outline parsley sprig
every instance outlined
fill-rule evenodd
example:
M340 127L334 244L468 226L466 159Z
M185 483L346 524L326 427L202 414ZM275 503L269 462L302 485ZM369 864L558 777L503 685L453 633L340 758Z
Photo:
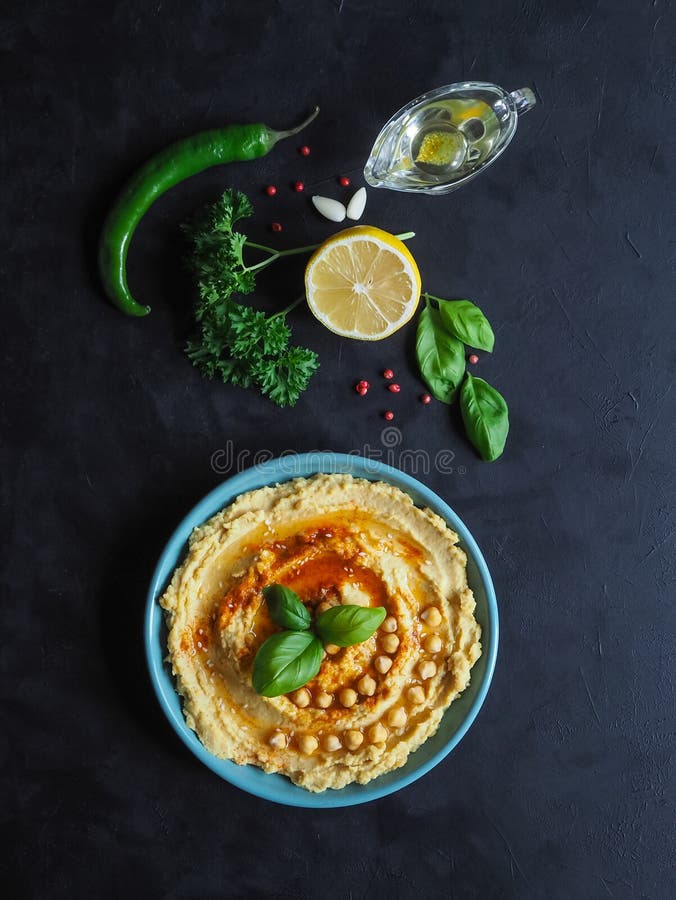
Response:
M253 214L252 204L243 193L228 189L217 202L206 208L198 218L184 226L184 231L192 245L191 264L197 278L199 295L195 310L197 331L186 347L186 354L207 378L220 377L224 382L258 389L280 407L294 405L319 365L317 354L312 350L290 344L291 333L286 321L287 314L305 298L300 297L284 309L271 315L239 302L234 296L252 294L258 273L281 258L313 251L314 246L278 250L250 241L245 235L234 230L235 223ZM244 261L245 248L265 254L263 259L248 266Z

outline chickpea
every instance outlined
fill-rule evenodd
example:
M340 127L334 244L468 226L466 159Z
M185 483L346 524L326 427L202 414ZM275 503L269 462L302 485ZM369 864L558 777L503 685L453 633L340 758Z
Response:
M390 669L392 665L392 659L386 656L378 656L374 662L374 666L377 671L381 674L386 674Z
M336 735L330 734L323 737L322 743L323 749L329 752L335 751L341 748L341 741Z
M360 693L365 696L374 696L377 687L377 683L371 676L367 674L360 679L357 686Z
M438 653L442 647L442 641L438 634L428 634L423 642L423 646L426 651L433 654Z
M421 615L421 619L431 627L436 627L441 624L442 618L441 614L438 608L434 606L429 606Z
M400 708L392 709L388 712L387 721L390 726L394 728L399 728L405 726L407 719L407 715L403 707L398 707Z
M397 649L399 645L400 641L396 634L387 634L382 638L381 643L382 648L388 653L394 653Z
M315 697L315 702L318 707L323 709L328 708L331 704L333 699L331 694L324 691L320 691Z
M388 733L386 728L380 723L377 723L371 727L368 732L368 739L374 744L379 744L384 743L387 739Z
M357 692L350 688L346 688L341 690L339 694L339 700L342 706L349 708L355 705L357 698Z
M427 680L433 677L437 671L437 664L430 660L424 660L419 663L418 670L420 676L423 680Z
M393 616L389 616L382 622L381 628L384 632L388 633L392 633L396 631L398 627L397 619Z
M310 704L311 698L310 692L305 688L301 688L290 695L290 699L298 708L305 708Z
M428 634L423 642L423 646L428 653L438 653L441 649L443 642L438 634Z
M287 742L287 737L283 732L277 731L272 734L269 739L269 743L273 748L278 749L282 749L286 748Z
M364 736L359 730L348 730L344 736L344 745L350 750L356 750L363 742Z
M318 741L313 735L301 735L298 739L298 746L302 753L309 755L313 753L318 748Z
M407 692L407 698L412 704L419 705L423 703L425 699L425 693L424 688L420 685L414 685L409 688Z
M339 646L332 644L326 644L323 649L330 655L334 655L338 653L341 648Z
M343 597L341 601L342 605L352 605L362 607L370 607L370 598L366 595L360 592L357 592L352 596Z

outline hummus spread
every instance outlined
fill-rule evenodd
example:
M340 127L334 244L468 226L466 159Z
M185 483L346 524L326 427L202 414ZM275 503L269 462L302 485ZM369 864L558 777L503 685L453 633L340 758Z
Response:
M466 578L466 556L457 545L458 536L433 511L417 508L406 494L391 485L335 474L322 474L248 492L194 531L187 555L160 601L167 613L169 656L188 723L208 750L217 756L286 775L295 783L311 791L340 788L352 782L363 783L403 765L409 755L437 730L445 709L469 684L471 667L481 654L480 628L473 615L475 603ZM288 695L265 699L254 691L251 681L253 661L259 646L279 628L270 620L262 590L274 582L293 589L314 615L338 603L385 607L388 614L377 632L365 642L344 648L328 645L319 673L305 686Z

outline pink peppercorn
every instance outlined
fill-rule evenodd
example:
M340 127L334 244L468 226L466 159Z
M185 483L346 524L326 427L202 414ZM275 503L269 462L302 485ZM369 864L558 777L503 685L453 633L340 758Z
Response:
M400 385L396 383L391 383L393 384L388 385L387 389L391 392L394 393L398 393L402 390L401 389Z
M350 185L350 181L349 177L345 176L341 176L339 179L339 183L342 187L346 187Z
M305 157L309 156L311 151L310 150L309 146L305 145L304 145L299 148L300 155L305 156Z
M427 405L431 403L432 398L430 394L426 393L422 395L421 394L420 400L423 404Z
M384 419L388 421L392 421L394 418L394 412L388 410L388 411L384 412L383 417Z
M356 384L355 389L357 393L363 396L367 393L370 386L367 380L361 380Z
M474 354L469 355L469 360L470 364L474 364L473 365L478 363L479 359L478 355Z
M393 378L394 374L393 370L388 368L383 371L383 376L384 378L389 380Z
M268 185L265 189L266 194L269 196L275 196L277 192L277 190L276 186L272 185Z
M300 181L298 181L294 183L293 187L294 191L299 193L303 191L304 191L304 183Z
M281 223L277 222L273 222L270 227L273 232L277 233L282 231L282 227Z

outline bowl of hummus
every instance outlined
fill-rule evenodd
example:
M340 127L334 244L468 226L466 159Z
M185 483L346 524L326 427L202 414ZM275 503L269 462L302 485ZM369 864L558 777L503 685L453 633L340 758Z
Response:
M183 520L163 551L149 589L145 620L146 655L156 695L175 732L199 760L223 779L257 796L296 807L333 807L359 804L397 791L428 772L458 744L476 717L489 688L497 654L498 617L495 593L483 555L463 522L441 498L408 474L372 459L339 453L308 453L279 457L237 474L212 491ZM310 646L314 664L303 674L300 655L284 660L276 690L262 689L253 672L268 648L291 633L290 645ZM280 618L265 600L272 586L282 586L302 615L300 624ZM345 617L373 621L373 628L334 643L323 622L341 622Z

